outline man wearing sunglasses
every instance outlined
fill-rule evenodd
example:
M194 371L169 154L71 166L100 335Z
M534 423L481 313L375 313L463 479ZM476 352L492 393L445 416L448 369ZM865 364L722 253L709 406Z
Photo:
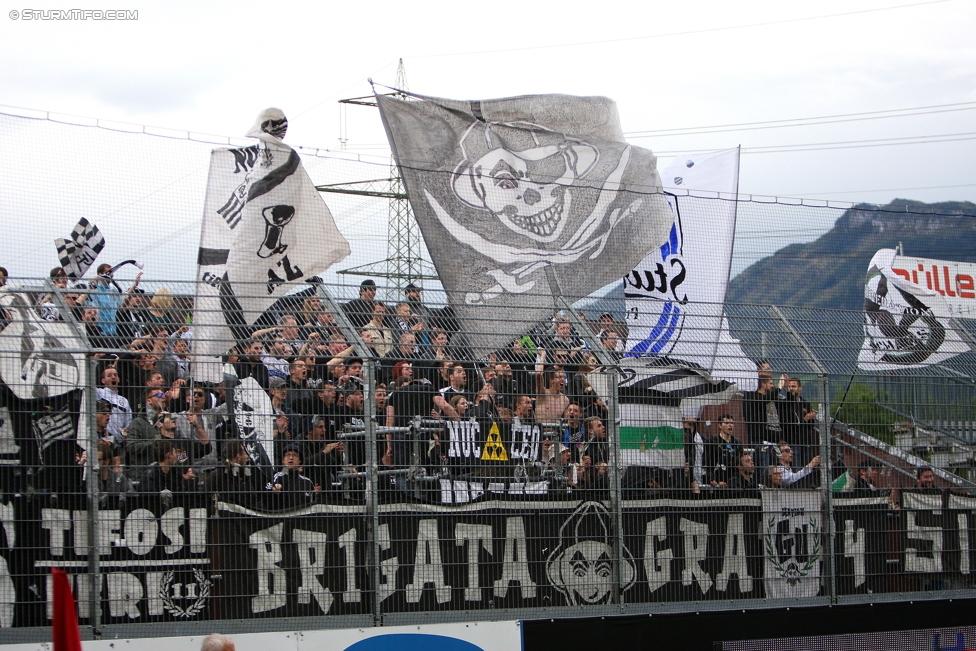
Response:
M154 449L154 442L160 434L155 424L160 413L164 411L167 401L167 395L161 388L149 387L144 392L144 408L132 421L128 429L128 436L125 442L125 473L130 480L138 481L147 468L153 463L155 454Z

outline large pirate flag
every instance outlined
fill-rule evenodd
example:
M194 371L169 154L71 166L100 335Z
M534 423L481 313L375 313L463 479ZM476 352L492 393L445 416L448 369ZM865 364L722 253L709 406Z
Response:
M82 278L105 245L105 241L97 226L89 222L86 218L82 217L73 229L69 239L57 238L55 243L60 263L67 276L71 278Z
M865 338L858 360L859 367L866 370L877 371L919 367L940 363L969 349L951 323L951 311L945 299L937 292L909 282L892 271L892 263L897 251L883 248L870 261L864 293L864 326Z
M655 156L650 151L628 145L623 138L614 102L606 98L544 95L475 102L456 101L415 96L417 102L378 96L381 114L413 208L444 288L474 348L480 353L500 347L533 324L551 316L557 295L582 297L630 272L647 253L666 239L673 220L661 191Z
M198 262L197 292L194 309L194 377L199 380L220 381L221 366L215 358L249 335L249 327L277 299L298 283L325 270L349 254L349 245L337 229L332 215L302 166L299 154L282 142L288 121L279 109L266 109L246 135L260 141L253 146L234 149L217 149L212 152Z

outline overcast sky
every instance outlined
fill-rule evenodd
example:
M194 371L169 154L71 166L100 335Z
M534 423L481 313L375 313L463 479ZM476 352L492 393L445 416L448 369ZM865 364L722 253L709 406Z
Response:
M929 201L976 200L976 41L976 3L966 0L823 0L817 3L683 1L679 2L613 3L409 3L167 2L84 7L138 10L138 21L28 21L0 15L0 104L204 133L242 136L262 107L279 106L290 119L288 144L339 149L339 99L370 94L367 78L392 85L400 56L405 62L409 89L418 93L457 99L480 99L533 93L595 94L614 98L630 141L661 153L662 168L677 153L743 146L739 191L753 194L886 203L897 196ZM376 109L351 107L347 111L347 150L382 156L388 152ZM704 129L713 133L641 136L643 132L801 119L828 118L828 124L742 130ZM853 146L922 136L948 142L870 147ZM921 114L863 120L898 109ZM17 144L15 130L0 131L6 145ZM78 5L51 1L35 8L70 8ZM9 174L17 158L7 155L0 173ZM795 152L825 143L834 149ZM759 153L772 145L789 151ZM863 113L854 120L828 117ZM31 8L8 3L8 12Z

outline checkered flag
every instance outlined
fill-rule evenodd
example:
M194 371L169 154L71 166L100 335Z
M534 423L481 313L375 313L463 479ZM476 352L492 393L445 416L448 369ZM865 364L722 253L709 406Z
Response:
M73 229L69 240L59 238L55 242L60 263L67 276L74 279L83 277L105 245L105 241L95 224L90 224L86 218L82 217Z

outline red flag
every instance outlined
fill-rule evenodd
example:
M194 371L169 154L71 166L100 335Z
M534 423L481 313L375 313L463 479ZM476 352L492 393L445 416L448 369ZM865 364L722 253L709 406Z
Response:
M78 627L75 606L75 601L70 586L68 576L64 570L52 568L53 582L53 604L52 639L54 651L82 651L79 628Z

